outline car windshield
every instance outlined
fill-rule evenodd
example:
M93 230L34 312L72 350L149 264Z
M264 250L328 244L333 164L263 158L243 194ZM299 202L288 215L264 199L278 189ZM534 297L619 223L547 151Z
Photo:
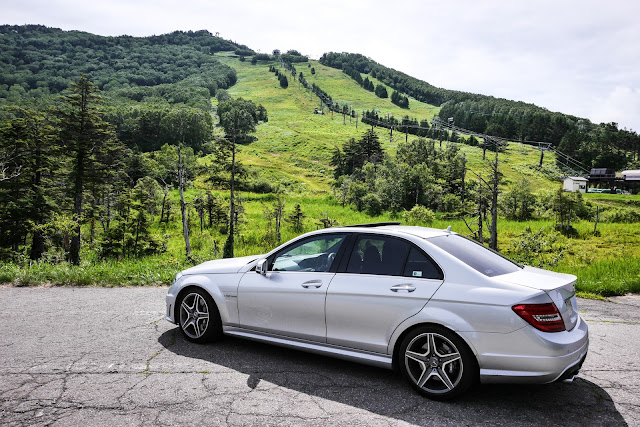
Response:
M452 255L469 266L481 273L487 276L492 277L515 272L521 269L522 267L498 253L491 250L476 242L456 234L453 234L429 238L428 241L436 246Z

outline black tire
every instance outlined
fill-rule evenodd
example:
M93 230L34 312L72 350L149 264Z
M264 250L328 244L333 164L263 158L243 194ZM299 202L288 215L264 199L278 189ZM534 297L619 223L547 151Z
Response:
M478 367L476 358L463 340L456 334L445 328L437 326L421 326L410 332L403 340L398 355L398 365L402 374L416 391L434 400L445 400L453 398L467 391L474 383L477 377Z
M198 288L189 288L181 294L176 303L175 313L178 324L183 335L189 341L200 344L212 342L218 340L222 337L222 331L220 315L216 305L211 296L206 292Z

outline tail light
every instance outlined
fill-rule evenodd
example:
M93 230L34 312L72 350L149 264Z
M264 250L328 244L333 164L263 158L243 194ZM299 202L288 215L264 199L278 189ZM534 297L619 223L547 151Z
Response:
M520 304L512 307L513 311L528 323L537 329L546 332L560 332L566 330L562 317L555 304L552 301L551 303L535 304Z

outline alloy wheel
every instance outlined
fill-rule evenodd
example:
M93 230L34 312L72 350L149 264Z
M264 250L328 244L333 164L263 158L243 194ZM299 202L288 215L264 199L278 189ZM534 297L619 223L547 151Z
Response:
M456 346L446 337L437 333L423 333L418 335L407 345L404 356L406 370L414 384L429 394L441 394L451 392L462 380L464 369L462 357Z
M191 293L183 297L180 308L180 325L184 333L189 337L193 339L199 339L206 333L209 325L209 307L204 297L198 293Z

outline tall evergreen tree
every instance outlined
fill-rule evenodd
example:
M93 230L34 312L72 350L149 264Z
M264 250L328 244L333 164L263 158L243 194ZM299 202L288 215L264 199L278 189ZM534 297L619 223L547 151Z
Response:
M83 211L84 193L87 183L93 180L101 180L106 175L115 170L114 164L122 158L123 146L116 138L114 128L103 120L103 114L98 108L102 100L95 85L82 75L79 80L69 86L69 93L63 96L63 105L55 111L59 118L60 139L63 150L71 158L70 188L73 205L73 218L76 223L74 233L71 238L69 260L77 266L80 262L81 234L81 224Z
M382 84L378 84L375 88L375 95L381 98L388 98L388 93L386 89Z
M13 112L17 117L8 122L0 131L0 149L10 160L10 164L4 165L2 170L4 179L0 180L0 221L8 227L2 227L0 234L0 247L10 248L14 253L30 232L32 239L29 255L32 260L40 259L45 251L45 238L43 228L56 208L51 199L52 173L55 153L54 130L48 117L40 112L18 109Z
M288 82L287 78L284 74L280 74L279 79L280 85L281 87L286 89L288 86Z
M368 162L374 163L378 163L382 161L383 155L383 150L380 143L377 133L371 129L368 129L365 133L360 140L361 154L362 158L361 161L362 165Z

